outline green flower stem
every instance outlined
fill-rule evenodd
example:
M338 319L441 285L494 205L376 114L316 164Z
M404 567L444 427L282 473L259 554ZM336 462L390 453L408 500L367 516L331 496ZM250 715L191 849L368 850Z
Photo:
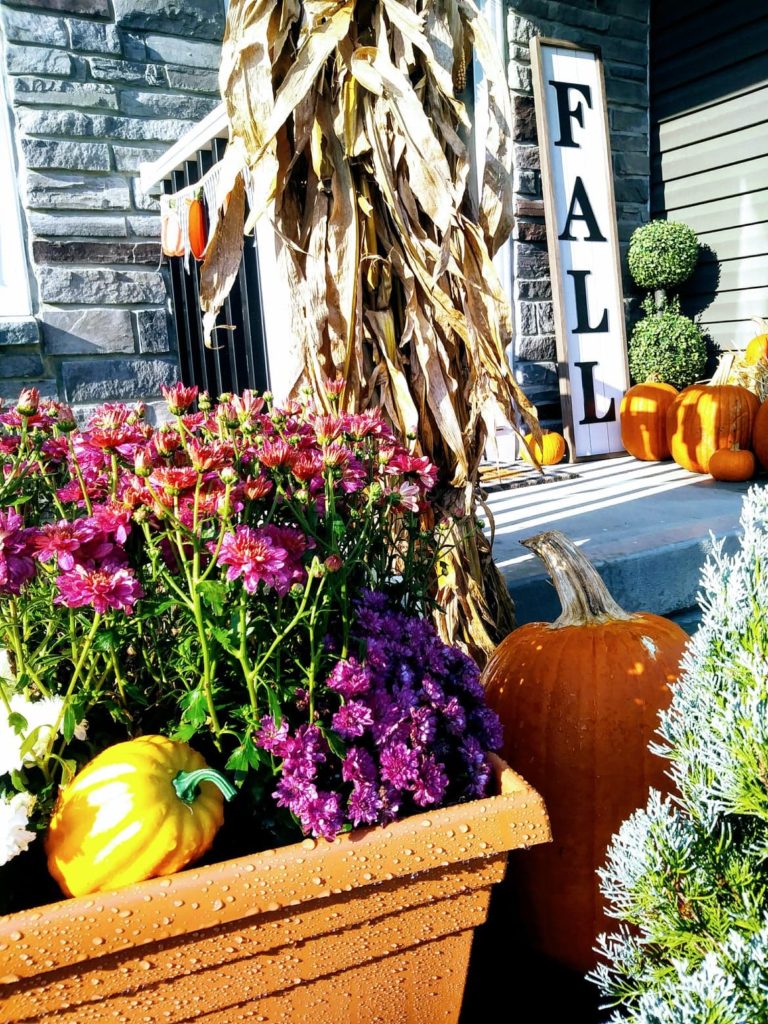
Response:
M255 676L253 667L249 665L247 646L247 595L243 587L240 596L238 621L239 637L239 648L235 655L243 670L250 702L254 717L254 721L258 721L258 703L256 689L254 683Z
M110 655L116 683L123 707L127 709L127 705L124 682L115 650L111 647L110 651Z
M23 645L19 630L19 617L16 599L12 598L8 603L10 614L10 627L7 632L10 638L18 672L26 672L44 697L50 697L50 690L42 681L39 675L25 657Z
M182 589L175 581L171 573L162 567L147 523L143 521L142 528L148 549L151 553L152 564L155 578L161 577L167 585L185 605L189 610L193 610L193 602L189 594Z
M38 453L36 459L36 463L40 472L40 474L48 489L51 497L61 518L66 518L67 512L57 496L55 487L52 483L49 476L46 471L44 464Z
M202 683L209 715L211 726L217 742L221 734L221 727L213 698L213 682L214 666L212 662L211 655L198 583L200 579L200 542L198 538L193 539L194 549L191 574L183 550L178 532L176 531L180 554L183 561L185 574L188 579L192 601L192 607L203 657L203 676Z
M68 447L70 452L72 465L79 484L88 515L92 515L92 505L76 454L71 434L67 434Z
M310 567L309 575L300 606L287 626L279 633L275 637L271 645L254 667L253 672L254 682L258 681L262 670L279 646L287 637L305 616L312 586L313 575ZM323 588L324 576L320 581L315 598L315 602Z
M63 721L65 713L75 689L85 663L102 620L102 615L97 612L94 616L93 622L82 646L78 660L75 666L66 692L63 698L61 709L52 728L40 763L47 775L47 763ZM89 679L94 669L95 665L91 664L88 674Z

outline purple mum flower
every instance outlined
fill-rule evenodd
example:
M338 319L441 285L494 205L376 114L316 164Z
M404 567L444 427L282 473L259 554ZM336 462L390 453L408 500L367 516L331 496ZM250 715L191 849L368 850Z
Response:
M395 742L381 751L380 758L381 775L382 779L398 789L408 789L418 780L419 761L417 753L402 742Z
M355 783L353 790L348 802L348 811L353 825L376 823L383 808L383 803L378 791L378 788L368 783Z
M288 751L285 742L288 737L288 723L284 718L279 727L272 716L265 716L261 718L260 728L254 739L257 746L280 757L284 756Z
M334 730L345 740L351 739L362 736L367 728L373 724L373 715L370 707L361 701L353 700L344 705L334 714L332 722Z
M430 754L422 759L413 793L415 802L420 806L427 806L439 803L443 800L450 780L444 769Z
M0 510L0 592L18 594L21 588L35 573L35 565L31 555L30 539L33 533L31 529L24 528L22 516L12 509L4 511Z
M359 694L365 693L370 689L371 679L367 668L362 665L352 656L347 660L337 662L328 678L327 683L330 688L348 699Z
M342 777L344 781L359 784L367 784L376 785L378 781L378 772L373 758L369 752L361 747L351 747L347 752L342 767Z

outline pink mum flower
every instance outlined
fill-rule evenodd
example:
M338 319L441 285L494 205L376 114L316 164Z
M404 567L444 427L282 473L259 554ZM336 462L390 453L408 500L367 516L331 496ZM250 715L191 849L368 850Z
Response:
M130 615L136 602L145 595L143 590L131 571L125 568L105 569L89 569L77 564L72 571L61 574L56 581L60 594L54 599L56 603L72 608L91 605L97 613L102 614L111 609L119 609Z
M35 566L32 558L30 541L33 530L24 528L22 517L11 508L4 512L0 509L0 592L18 594L22 585L35 575Z
M194 488L198 479L198 471L191 467L170 467L155 469L152 473L150 479L153 486L161 488L172 495Z
M34 538L35 554L39 561L46 562L56 557L60 570L69 571L75 566L75 556L86 542L91 540L96 532L94 526L79 520L72 522L63 520L42 526Z
M165 385L161 385L161 391L168 405L169 411L174 415L180 415L186 412L197 398L199 388L195 386L186 387L181 382L177 382L171 388Z
M239 525L234 532L225 535L218 557L218 564L228 566L227 579L234 581L241 576L246 590L250 593L256 592L259 583L263 582L269 586L275 586L282 583L283 572L288 555L284 547L278 546L264 530ZM210 550L215 550L215 542L208 545Z

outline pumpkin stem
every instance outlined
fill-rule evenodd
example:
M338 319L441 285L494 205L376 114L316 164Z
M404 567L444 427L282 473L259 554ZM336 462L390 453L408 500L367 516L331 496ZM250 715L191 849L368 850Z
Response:
M219 788L225 799L229 801L236 795L237 791L233 785L219 772L214 769L208 767L189 772L182 771L178 773L173 780L173 786L179 799L188 804L192 804L197 797L199 784L204 781L211 781Z
M544 563L557 591L563 610L561 615L550 627L557 629L575 625L594 624L611 620L629 620L636 618L622 609L613 598L593 565L568 537L559 531L548 531L520 541L523 545L533 551Z

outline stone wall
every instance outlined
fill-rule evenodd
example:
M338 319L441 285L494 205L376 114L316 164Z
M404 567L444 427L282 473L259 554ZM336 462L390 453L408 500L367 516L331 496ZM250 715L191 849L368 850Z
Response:
M603 0L598 6L590 0L575 0L569 3L552 0L520 0L511 4L508 20L509 72L515 111L515 183L517 221L514 236L515 374L546 425L557 426L560 415L551 284L549 275L539 157L531 79L529 40L536 35L600 47L603 57L613 163L618 228L625 282L625 295L631 294L624 258L632 230L649 219L649 173L648 50L649 0Z
M22 381L33 379L82 410L102 400L151 398L177 375L177 359L169 344L167 287L160 265L158 199L141 193L137 177L140 162L155 159L218 103L217 72L224 21L224 0L1 0L5 90L13 106L19 178L35 317L28 322L0 322L0 395L15 396Z

